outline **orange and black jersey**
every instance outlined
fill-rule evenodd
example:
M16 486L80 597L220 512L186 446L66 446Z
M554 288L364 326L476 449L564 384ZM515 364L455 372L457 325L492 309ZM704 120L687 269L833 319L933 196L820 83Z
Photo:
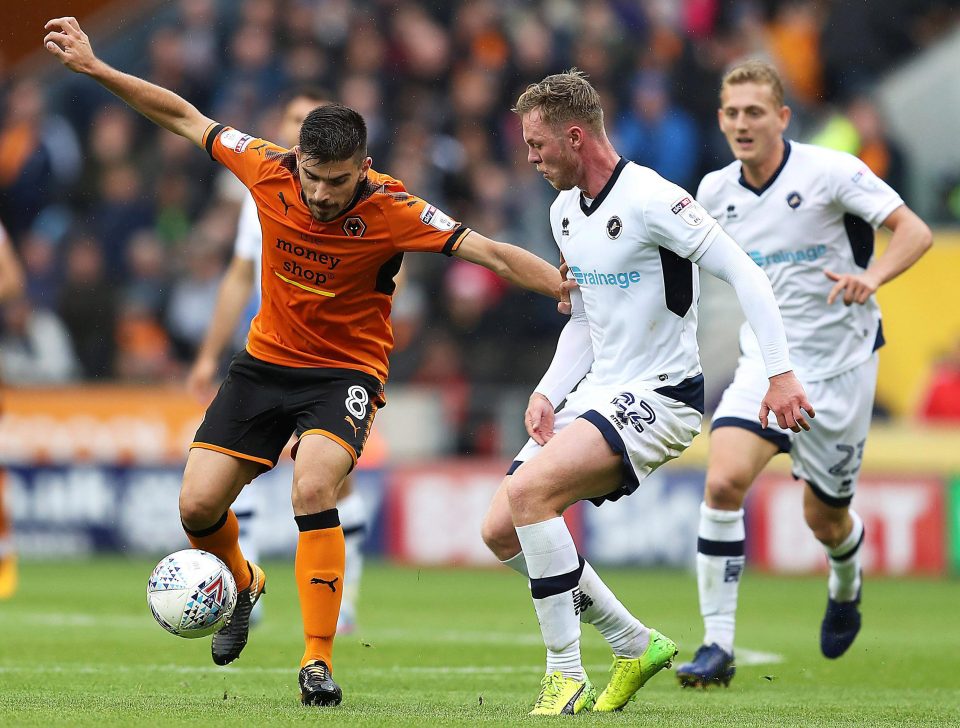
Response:
M252 191L262 226L262 305L251 325L246 350L257 359L289 367L343 367L367 372L385 383L393 337L390 319L394 281L404 252L415 251L453 254L469 230L425 201L406 192L401 182L371 169L351 206L334 221L324 223L314 219L302 197L294 152L223 125L214 125L204 134L204 144L211 157L231 170Z

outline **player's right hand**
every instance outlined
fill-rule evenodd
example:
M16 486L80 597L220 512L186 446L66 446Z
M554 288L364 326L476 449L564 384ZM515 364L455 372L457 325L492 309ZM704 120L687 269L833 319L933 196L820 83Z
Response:
M524 417L525 428L529 436L541 446L546 444L554 435L554 407L547 398L542 394L535 392L531 395Z
M810 429L810 425L804 416L805 412L812 420L815 416L814 409L807 399L805 392L800 382L792 371L788 371L769 378L769 388L761 404L759 419L762 428L767 428L767 416L772 413L775 417L779 426L797 432Z
M570 296L570 292L579 286L574 279L568 277L569 268L565 261L561 261L559 269L562 279L559 289L560 297L557 307L559 313L569 316L572 312L572 306Z
M213 398L215 391L213 382L218 370L217 360L201 355L196 360L187 377L186 386L188 392L203 405L208 405Z
M88 73L92 70L97 59L90 44L88 36L82 31L75 17L64 17L49 20L44 27L48 32L44 39L44 46L48 52L55 56L70 70L79 73Z

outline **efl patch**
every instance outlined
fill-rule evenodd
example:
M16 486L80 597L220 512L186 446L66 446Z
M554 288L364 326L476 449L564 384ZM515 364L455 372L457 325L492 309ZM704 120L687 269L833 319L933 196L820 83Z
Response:
M219 141L225 147L237 153L242 153L255 138L243 133L235 129L228 129L219 134Z
M456 222L433 205L426 205L420 216L422 222L433 227L442 232L448 232L453 230L456 226Z
M797 209L801 204L803 200L802 196L797 192L795 191L788 194L786 200L789 207L793 209Z
M707 216L705 210L695 201L688 197L683 197L671 206L671 212L676 215L679 215L684 222L691 226L696 227L702 224Z

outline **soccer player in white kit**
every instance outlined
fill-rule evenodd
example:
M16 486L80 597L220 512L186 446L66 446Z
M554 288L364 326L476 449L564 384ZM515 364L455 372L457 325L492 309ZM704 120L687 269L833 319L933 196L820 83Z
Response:
M769 281L732 239L684 190L618 155L605 134L599 95L579 71L549 76L520 95L515 110L521 119L529 160L560 193L549 211L554 237L580 291L573 291L574 313L561 334L553 361L530 399L525 418L529 439L491 503L483 528L483 539L502 562L527 576L547 652L547 669L532 714L569 714L592 708L598 711L617 710L676 654L676 643L634 618L578 553L561 513L573 503L587 498L597 504L631 494L651 471L680 454L699 432L703 407L703 382L696 341L698 266L730 283L761 343L769 388L756 407L763 421L771 411L781 426L799 431L814 413L789 362L785 334ZM584 671L580 653L580 620L595 624L616 654L610 682L598 698ZM555 416L555 407L566 399L566 406Z
M765 389L764 360L756 338L746 326L740 336L741 355L734 379L714 413L704 500L699 524L697 566L700 606L705 624L704 642L690 662L677 667L681 685L728 684L735 671L733 645L738 586L744 565L744 497L755 478L776 453L790 452L794 478L805 481L803 514L815 537L824 545L830 565L827 610L821 626L821 650L828 659L846 652L860 628L860 548L864 534L861 518L850 508L871 417L878 362L877 349L884 343L879 309L873 294L878 287L909 268L931 245L930 229L862 161L848 154L784 140L790 116L777 70L762 61L748 61L730 70L721 82L719 124L737 161L704 177L696 199L717 219L769 278L782 314L796 374L817 405L816 428L800 437L773 425L761 430L753 415ZM893 232L887 252L872 261L874 228L882 225Z
M216 306L205 337L187 379L188 390L206 404L214 395L213 382L219 371L221 357L226 347L231 344L238 325L253 301L259 307L262 243L262 232L255 202L251 194L245 193L240 210L233 254L220 287ZM362 544L365 536L367 515L362 496L353 490L352 479L349 475L341 488L337 505L345 542L345 568L343 594L337 628L338 634L348 634L356 629L356 607L363 567ZM311 87L301 87L290 91L284 104L278 138L284 144L295 144L304 118L316 107L330 102L327 92ZM240 549L253 562L259 562L258 517L262 498L255 487L242 489L233 506L240 530ZM259 600L251 616L256 620L263 607Z

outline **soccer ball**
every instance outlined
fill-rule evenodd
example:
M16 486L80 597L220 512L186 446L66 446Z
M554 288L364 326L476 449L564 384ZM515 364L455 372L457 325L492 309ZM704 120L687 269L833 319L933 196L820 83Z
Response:
M146 596L148 605L156 621L167 631L184 638L196 638L212 634L223 627L232 614L236 605L238 592L234 578L229 569L221 560L209 552L197 549L187 549L173 553L160 561L149 577Z

